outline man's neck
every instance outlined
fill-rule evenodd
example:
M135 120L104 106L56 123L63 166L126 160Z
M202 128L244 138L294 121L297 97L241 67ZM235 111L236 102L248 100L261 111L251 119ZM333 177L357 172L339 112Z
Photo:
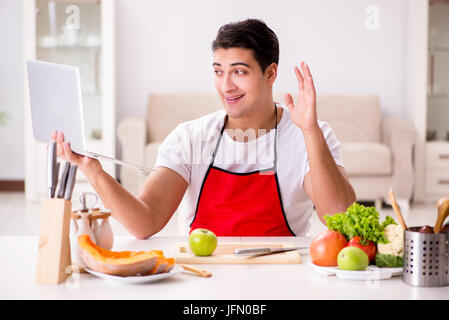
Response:
M275 116L275 103L272 101L265 104L263 108L258 111L243 117L235 118L229 117L226 127L228 129L239 129L243 130L252 129L256 131L260 129L264 129L269 130L274 128ZM280 114L278 109L278 121L280 118Z
M277 116L275 113L275 103L272 101L266 104L261 110L250 115L244 117L234 118L229 117L226 126L226 130L230 130L231 132L235 130L240 130L244 132L249 132L246 130L250 130L255 133L256 138L263 134L268 132L275 127L275 121L279 122L282 116L283 111L282 108L276 106L277 110Z

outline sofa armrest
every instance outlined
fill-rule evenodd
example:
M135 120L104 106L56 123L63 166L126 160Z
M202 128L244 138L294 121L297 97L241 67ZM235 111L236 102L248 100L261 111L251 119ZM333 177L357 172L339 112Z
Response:
M393 173L392 184L393 191L398 199L405 199L410 200L413 194L414 180L414 168L413 157L414 147L416 143L417 135L416 131L412 124L407 120L396 116L392 116L385 119L382 124L382 136L383 142L389 146L392 154L392 169Z
M146 129L145 120L140 117L127 117L120 122L117 128L117 135L121 149L121 159L124 161L140 165L144 165L144 152L146 140ZM145 178L144 174L139 170L125 166L120 167L120 180L123 186L132 193L137 194Z

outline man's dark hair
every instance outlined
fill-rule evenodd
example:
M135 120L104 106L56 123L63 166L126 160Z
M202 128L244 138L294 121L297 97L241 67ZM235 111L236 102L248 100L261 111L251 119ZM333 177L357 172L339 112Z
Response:
M226 49L237 47L249 49L253 50L255 59L260 65L262 72L272 63L278 64L279 58L279 42L276 35L262 20L256 19L248 19L243 21L230 23L222 26L218 31L216 38L212 43L212 50L214 51L219 48Z

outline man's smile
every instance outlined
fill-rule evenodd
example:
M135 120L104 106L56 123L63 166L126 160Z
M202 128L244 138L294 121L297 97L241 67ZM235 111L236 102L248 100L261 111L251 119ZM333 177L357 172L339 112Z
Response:
M240 94L242 95L232 96L225 97L227 103L232 104L239 103L237 102L241 100L240 99L244 97L245 94Z

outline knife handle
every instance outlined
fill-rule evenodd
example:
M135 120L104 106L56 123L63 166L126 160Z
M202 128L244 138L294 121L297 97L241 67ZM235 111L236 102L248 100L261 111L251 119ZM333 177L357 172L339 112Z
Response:
M191 265L180 264L181 267L186 270L194 273L200 276L205 277L211 277L212 275L213 274L207 271L207 270L196 267L190 266Z
M249 255L256 254L269 253L271 252L271 248L267 247L257 247L255 248L245 248L235 249L234 254L237 255Z
M60 167L60 163L58 162L57 161L56 166L54 172L54 181L53 185L51 198L54 198L56 193L56 187L58 184L59 173Z
M78 165L71 165L70 167L66 185L64 199L71 201L73 191L76 178L77 166Z
M53 198L56 185L54 184L55 180L56 158L57 155L56 150L56 141L52 140L51 140L48 145L47 164L47 183L49 191L49 195L48 193L49 198Z
M65 191L66 187L67 179L70 167L70 162L66 161L64 168L57 191L56 196L58 198L63 198L64 196Z

